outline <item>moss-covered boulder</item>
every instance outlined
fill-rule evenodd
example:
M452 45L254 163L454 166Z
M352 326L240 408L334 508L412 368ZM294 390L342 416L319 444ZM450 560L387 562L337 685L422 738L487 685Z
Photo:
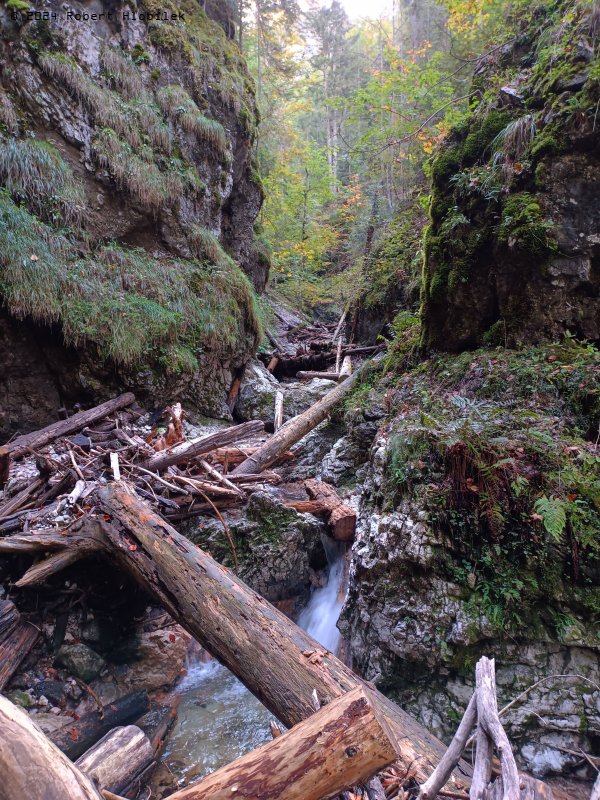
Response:
M525 7L514 20L514 42L496 50L480 64L473 85L474 109L451 133L431 163L432 188L429 225L424 240L425 264L422 287L424 344L431 349L457 351L486 343L510 345L556 339L567 331L591 341L600 339L600 129L596 123L600 89L597 31L592 4L551 1Z

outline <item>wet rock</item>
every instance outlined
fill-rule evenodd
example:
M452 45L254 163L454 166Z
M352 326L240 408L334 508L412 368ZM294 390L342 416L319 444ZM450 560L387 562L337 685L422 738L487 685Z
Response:
M43 695L47 700L55 705L63 705L65 701L65 696L67 685L61 681L43 680L34 687L34 693L36 697L41 698Z
M128 689L144 689L152 691L173 686L181 675L184 669L186 655L190 639L189 635L179 625L171 628L142 633L133 640L130 655L131 661L127 664L127 668L117 679L119 686Z
M285 506L274 496L266 492L256 492L251 497L245 513L234 511L224 514L237 554L240 577L250 586L272 602L293 598L299 608L308 596L312 582L313 570L322 568L327 564L321 538L327 535L326 526L314 516L299 513ZM230 546L222 525L218 520L204 518L186 528L185 533L192 541L208 551L219 561L230 567L234 564Z
M85 644L69 644L61 647L57 653L55 661L58 665L62 666L72 674L87 683L98 675L105 666L105 662L103 658Z

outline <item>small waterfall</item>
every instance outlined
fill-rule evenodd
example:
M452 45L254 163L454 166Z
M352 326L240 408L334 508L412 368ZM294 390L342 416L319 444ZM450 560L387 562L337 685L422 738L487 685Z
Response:
M330 561L330 566L326 584L314 592L309 602L298 617L298 625L327 649L336 654L340 643L341 635L337 627L337 622L339 618L344 600L345 592L344 582L345 570L344 550L340 547L332 553L327 547L327 554Z

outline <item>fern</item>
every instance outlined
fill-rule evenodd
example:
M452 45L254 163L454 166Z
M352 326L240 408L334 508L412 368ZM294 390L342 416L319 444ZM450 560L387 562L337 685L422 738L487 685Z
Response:
M549 498L544 495L536 501L534 507L536 513L540 515L545 529L555 542L560 542L566 526L567 517L566 512L566 502L554 497Z

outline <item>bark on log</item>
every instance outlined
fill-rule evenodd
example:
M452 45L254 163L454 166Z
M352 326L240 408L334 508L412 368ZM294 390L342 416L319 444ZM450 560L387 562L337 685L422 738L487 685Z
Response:
M231 448L219 448L209 454L211 461L219 463L228 466L240 464L255 453L258 447L246 447L240 448L233 447ZM295 456L291 451L284 451L273 464L279 464L295 460Z
M330 380L336 382L340 379L340 374L338 371L332 372L306 371L299 371L296 377L300 380L311 379L318 378L326 380Z
M274 412L274 431L277 432L281 428L283 424L284 402L284 397L283 392L278 390L275 395Z
M398 743L386 722L376 710L371 700L372 693L363 688L357 688L330 703L281 736L209 775L197 783L171 795L169 800L230 800L234 797L240 800L317 800L328 797L366 779L395 760L398 749Z
M10 468L10 451L5 447L0 447L0 489L3 489L5 485L9 478Z
M18 624L20 617L20 613L19 612L11 600L6 599L1 601L0 602L0 645L11 634Z
M343 359L342 365L340 371L340 377L349 377L352 373L352 361L350 355L346 355Z
M141 690L126 695L103 707L102 713L98 711L89 712L76 720L51 733L49 737L69 758L76 759L92 746L107 733L115 727L135 721L148 710L149 704L147 691Z
M14 459L33 449L37 449L44 446L56 438L77 432L87 425L92 424L112 413L132 404L136 397L131 393L127 393L86 411L82 411L65 420L58 421L36 432L20 436L4 446Z
M332 486L324 482L313 479L307 479L304 484L310 498L325 503L329 508L328 520L334 539L344 542L350 541L354 538L356 526L356 511L344 503Z
M0 782L0 800L84 800L102 800L102 796L97 791L89 778L81 773L44 735L34 724L26 713L17 708L5 698L0 695L0 774L3 778Z
M298 441L325 419L332 407L351 391L359 378L360 370L339 385L306 411L290 420L249 458L234 470L234 475L258 473L273 464L283 452Z
M99 788L118 793L123 792L154 760L154 750L146 734L136 726L131 725L113 729L78 759L75 763L78 768L92 779Z
M4 640L0 646L0 691L2 691L18 668L21 663L31 650L38 638L39 632L37 628L27 622L20 622Z
M145 469L155 472L159 472L172 465L186 462L196 457L241 440L251 437L264 431L264 423L257 421L251 421L219 431L214 434L179 444L175 446L159 452L142 465Z
M101 488L96 498L101 516L96 523L106 534L108 551L198 641L224 664L289 728L314 713L311 698L315 690L321 703L326 703L364 683L347 667L259 595L249 589L229 571L191 543L125 488L122 484ZM382 709L401 743L401 765L414 771L419 782L423 782L435 768L446 748L410 716L378 692L374 696L377 707ZM466 776L470 771L466 765L460 765Z

